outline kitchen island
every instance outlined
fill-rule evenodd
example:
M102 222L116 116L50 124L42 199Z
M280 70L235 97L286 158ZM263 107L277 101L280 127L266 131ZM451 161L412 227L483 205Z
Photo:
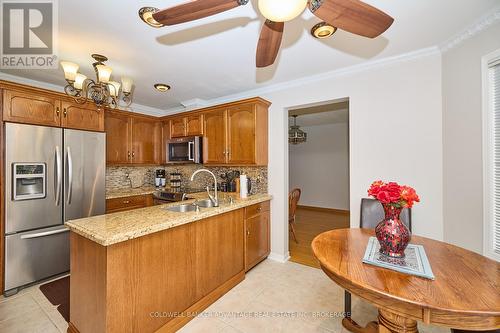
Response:
M68 331L73 333L128 332L174 332L244 279L245 271L269 255L269 195L261 194L242 200L237 199L232 203L221 202L219 207L202 209L198 212L177 213L165 209L176 204L164 205L105 215L67 222L71 235L70 320Z

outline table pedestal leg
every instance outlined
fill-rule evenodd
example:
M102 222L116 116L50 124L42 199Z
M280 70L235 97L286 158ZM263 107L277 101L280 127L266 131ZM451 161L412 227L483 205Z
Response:
M365 328L359 325L353 320L350 318L343 318L342 324L345 328L351 332L356 333L418 333L417 322L415 321L387 311L379 309L379 313L378 322L369 322Z
M393 313L383 310L379 309L379 333L418 333L417 323L415 320L409 319Z

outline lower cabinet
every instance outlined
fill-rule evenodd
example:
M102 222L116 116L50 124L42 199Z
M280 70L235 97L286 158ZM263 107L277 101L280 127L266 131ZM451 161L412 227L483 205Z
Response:
M153 195L137 195L139 196L134 196L118 198L108 199L106 201L106 213L112 213L131 210L135 209L148 207L153 205Z
M265 202L250 206L245 208L245 231L246 235L245 240L245 271L248 271L268 256L270 252L270 201Z

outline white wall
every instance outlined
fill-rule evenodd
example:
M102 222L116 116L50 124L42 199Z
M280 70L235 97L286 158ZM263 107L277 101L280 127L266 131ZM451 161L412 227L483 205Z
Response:
M288 167L287 116L288 108L348 97L350 102L350 196L351 226L359 226L359 209L360 199L366 196L366 191L372 181L378 179L393 180L414 186L423 200L413 209L414 233L436 239L443 239L442 182L442 111L441 76L441 55L437 50L416 58L408 58L385 65L327 78L320 82L305 82L300 86L295 85L283 90L259 94L272 102L269 114L269 191L274 197L272 204L272 258L281 259L288 257L288 228L287 219Z
M444 226L445 241L482 253L483 247L483 193L482 132L482 94L481 71L481 58L485 55L500 48L500 23L498 23L444 53L442 61L443 73L443 136Z
M349 162L348 121L344 122L301 127L308 134L307 142L297 145L289 145L289 189L300 188L302 192L299 205L346 210L350 210L349 203ZM346 111L331 111L335 112L348 112Z

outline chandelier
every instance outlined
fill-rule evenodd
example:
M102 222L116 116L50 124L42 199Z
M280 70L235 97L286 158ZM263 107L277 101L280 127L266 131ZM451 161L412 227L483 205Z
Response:
M289 143L296 145L307 141L307 133L306 133L300 129L300 126L297 126L296 121L297 115L293 115L294 121L294 125L289 127Z
M133 82L131 78L122 76L121 83L114 81L110 81L112 69L104 63L109 59L103 55L95 54L90 55L95 61L92 65L96 75L96 80L89 79L85 75L78 73L79 65L66 61L61 61L60 63L64 71L65 78L68 84L64 88L65 93L73 98L78 104L83 104L90 100L95 103L100 110L102 107L115 108L119 106L129 107L132 102L132 86Z

